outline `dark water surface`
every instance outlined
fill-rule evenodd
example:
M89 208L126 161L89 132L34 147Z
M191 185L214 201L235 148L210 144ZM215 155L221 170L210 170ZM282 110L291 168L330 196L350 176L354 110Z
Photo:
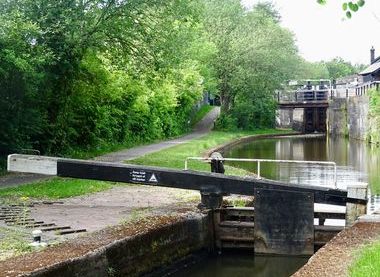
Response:
M288 277L294 273L307 262L308 258L296 257L291 258L289 257L279 257L255 256L252 254L247 254L238 253L240 254L226 252L221 255L209 258L200 263L179 272L170 276L179 277L234 277L247 277L251 276L270 277Z
M352 185L364 183L369 183L370 196L369 211L372 212L376 209L380 209L380 147L356 140L350 140L339 137L334 138L322 136L318 136L302 137L298 136L296 137L287 137L257 140L237 145L224 153L224 157L235 158L254 158L271 159L294 160L317 161L332 161L337 163L337 186L342 189L346 189L348 185ZM298 184L306 184L330 187L334 187L334 172L333 167L324 165L291 164L261 163L261 176L271 179ZM230 165L243 168L255 173L257 173L257 163L229 162Z
M323 161L333 161L337 163L337 187L344 189L349 185L368 183L371 193L369 208L369 212L380 209L380 148L369 145L363 142L341 138L328 138L323 136L299 137L287 137L257 140L237 145L224 153L224 157L235 158L244 158ZM208 258L204 261L174 275L178 277L188 276L195 277L231 277L255 276L264 277L286 277L291 275L307 262L307 258L277 257L256 256L239 253L231 254L223 252L222 255ZM330 166L299 164L287 164L261 163L261 176L271 179L292 183L307 184L329 187L334 187L334 169ZM228 164L246 169L257 174L257 163L229 162Z

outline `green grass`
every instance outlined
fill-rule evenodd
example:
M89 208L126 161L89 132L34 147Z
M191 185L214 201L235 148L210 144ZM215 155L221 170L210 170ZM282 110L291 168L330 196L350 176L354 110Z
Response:
M350 276L355 277L371 277L371 276L375 277L380 276L380 240L364 248L358 252L359 254L357 259L354 263L350 268Z
M36 183L9 188L0 189L0 202L18 202L22 199L58 199L94 193L110 189L115 183L90 180L59 178L58 177ZM270 129L268 130L260 130L252 132L213 132L199 139L193 140L187 143L175 146L171 148L154 153L128 162L143 165L147 165L183 169L185 159L190 156L202 156L208 150L214 147L247 135L268 134L279 134L289 132L288 130L278 130ZM210 171L210 167L207 163L196 161L190 161L188 169L204 171ZM226 166L226 174L233 175L247 175L247 171L232 167Z
M29 244L32 241L30 237L30 230L24 230L8 227L0 227L0 261L12 257L27 253L33 250Z
M56 177L48 180L26 185L16 187L6 188L0 190L0 199L5 200L13 199L13 201L17 201L17 199L33 198L34 199L55 199L66 198L74 196L84 195L106 190L112 187L112 183L108 182L97 181L89 180L73 179L61 178Z
M202 157L206 151L215 147L236 139L249 135L270 134L275 134L288 133L290 130L282 130L268 129L266 130L260 130L249 132L228 132L214 131L201 138L157 152L127 162L142 165L147 165L164 167L182 169L184 168L184 162L187 157ZM189 161L189 169L204 171L210 171L210 166L206 163L198 161ZM248 173L243 170L226 166L226 174L235 175L245 175Z
M209 105L203 105L197 112L191 121L191 125L193 126L199 122L200 120L204 118L206 114L210 112L214 107Z

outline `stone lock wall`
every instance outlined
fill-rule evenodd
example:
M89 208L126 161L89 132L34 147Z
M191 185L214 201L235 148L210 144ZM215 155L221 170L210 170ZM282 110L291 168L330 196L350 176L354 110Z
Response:
M276 126L280 128L290 128L294 130L302 132L304 127L303 128L304 122L304 109L300 108L296 108L294 109L280 109L277 111Z
M327 131L329 135L336 136L347 136L354 139L365 140L367 136L369 129L369 120L368 116L369 108L369 100L368 96L362 96L360 97L351 97L347 99L344 98L334 99L329 103L329 107L327 111Z
M210 229L210 217L206 214L199 214L164 227L147 233L115 241L111 244L78 258L65 261L29 274L27 276L50 277L77 277L129 276L140 276L141 274L149 272L156 268L167 265L193 252L203 249L208 249L212 243Z

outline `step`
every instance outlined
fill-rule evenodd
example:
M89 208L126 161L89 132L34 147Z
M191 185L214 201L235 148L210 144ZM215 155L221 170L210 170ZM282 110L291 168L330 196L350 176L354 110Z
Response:
M44 227L56 226L55 225L55 223L45 223L41 224L36 224L26 225L22 227L29 228Z
M57 234L61 235L72 234L76 233L87 232L87 230L85 229L74 229L76 230L71 229L70 230L58 231Z
M218 239L223 242L227 241L232 242L248 242L252 243L254 242L254 238L252 237L240 237L226 236L222 236Z
M55 227L50 227L41 229L42 232L56 231L61 230L67 230L72 228L69 226L53 226Z

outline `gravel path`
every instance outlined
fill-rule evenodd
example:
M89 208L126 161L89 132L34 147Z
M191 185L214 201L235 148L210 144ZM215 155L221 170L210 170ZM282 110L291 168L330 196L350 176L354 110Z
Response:
M89 232L100 230L110 226L118 225L123 222L128 222L142 217L151 216L173 215L185 209L195 209L200 200L200 196L199 192L179 189L137 185L120 185L105 191L88 195L69 198L60 200L62 203L46 204L43 203L37 204L30 208L30 217L38 221L43 221L46 223L53 223L57 226L69 226L73 229L85 229ZM58 236L53 232L48 232L44 234L44 241L59 241L66 238L74 237L77 235L63 236Z
M199 192L170 188L136 185L120 184L106 191L60 200L59 203L37 203L28 209L30 213L30 218L34 219L36 222L41 221L45 223L53 223L57 226L70 226L73 230L85 229L89 232L96 231L141 217L151 216L174 215L186 211L195 209L200 200L200 196ZM112 162L120 162L131 159L154 152L204 136L211 130L214 121L219 114L219 108L215 108L202 120L196 125L193 133L176 139L145 146L124 150L99 157L97 160ZM10 174L0 178L0 186L14 186L37 181L47 177L39 175L27 174ZM50 243L76 237L81 233L61 236L52 231L43 234L43 240Z
M192 133L182 137L175 139L161 142L144 146L136 147L111 153L95 158L95 160L103 161L108 162L122 162L128 160L130 160L155 152L180 144L185 143L189 141L203 136L207 134L213 127L213 123L219 115L220 111L220 107L215 107L196 125Z
M214 121L216 120L220 113L220 107L214 107L194 128L193 132L187 135L174 139L153 144L142 146L132 148L111 153L101 156L95 158L95 160L102 161L119 163L127 160L131 160L147 154L155 152L180 144L184 143L197 138L201 137L205 135L212 129ZM16 186L36 182L50 177L48 177L42 175L30 174L17 174L13 173L0 177L0 188Z

